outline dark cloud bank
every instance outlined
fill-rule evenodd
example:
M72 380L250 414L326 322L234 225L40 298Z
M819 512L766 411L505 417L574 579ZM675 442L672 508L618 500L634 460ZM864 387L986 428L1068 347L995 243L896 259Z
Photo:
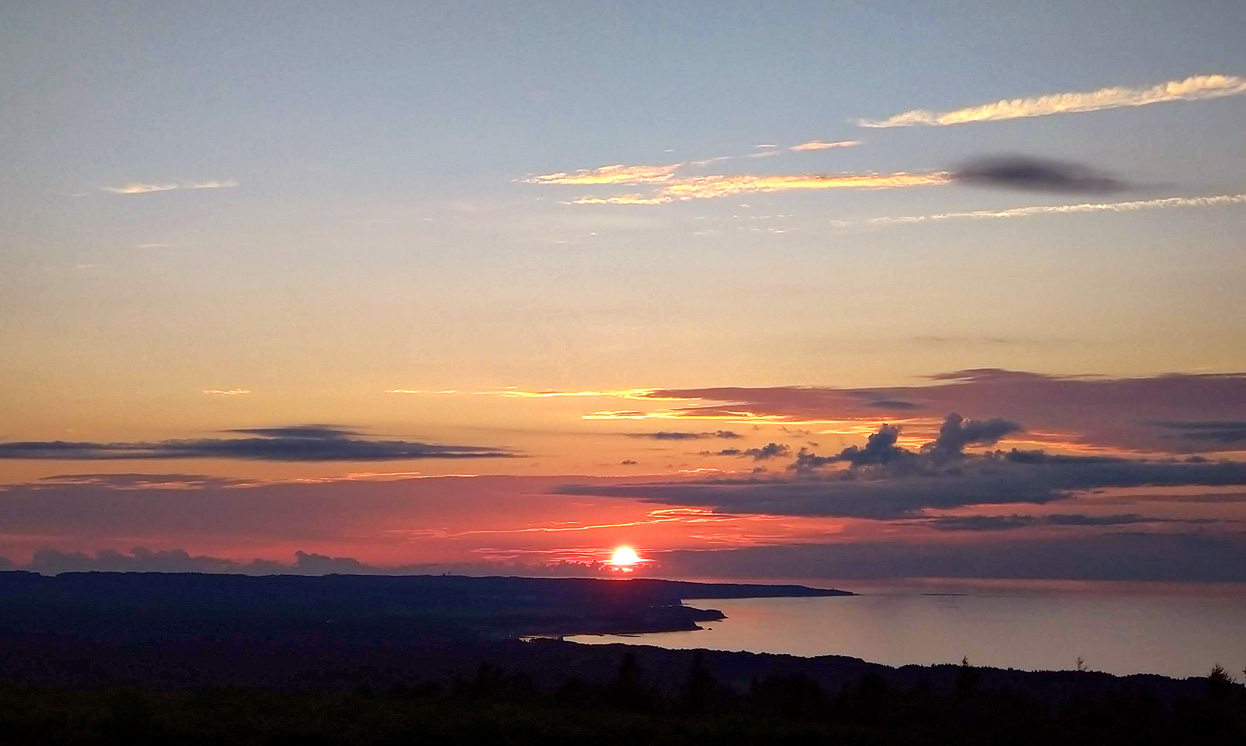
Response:
M39 550L28 564L21 568L46 574L57 574L63 572L104 571L123 572L197 572L210 573L323 575L328 574L376 574L383 571L352 558L296 551L293 564L259 559L240 561L205 555L193 555L182 549L154 550L136 546L128 552L102 550L92 553L59 551L49 548ZM394 574L411 574L448 571L451 565L409 565L388 569Z
M788 468L792 478L752 478L561 487L562 493L633 497L659 503L712 508L725 513L836 517L890 520L916 517L928 510L945 510L977 505L1019 503L1044 504L1096 489L1120 487L1230 486L1246 484L1246 462L1162 459L1157 460L1055 455L1039 451L1014 450L969 454L963 450L969 446L991 446L1003 437L1022 430L1021 424L998 418L971 421L953 413L946 418L936 438L915 452L897 445L900 428L885 424L861 447L853 446L823 457L803 448ZM847 469L827 470L837 464L847 464Z
M650 439L666 441L680 441L715 438L720 439L738 439L742 436L732 431L721 430L710 432L661 431L646 433L630 433L629 437Z
M1240 521L1148 517L1137 513L964 516L938 515L936 511L984 505L1057 503L1094 490L1117 487L1246 486L1246 462L1201 458L1127 458L1054 454L1036 450L982 450L1024 430L1020 421L1002 417L967 418L951 413L931 440L916 450L900 445L901 428L884 424L864 444L822 454L804 448L791 459L783 476L650 482L586 479L572 486L553 481L515 483L516 478L369 483L259 484L190 475L68 475L0 489L0 523L16 534L58 536L74 544L116 536L280 536L285 540L332 541L344 523L371 516L382 525L397 515L417 527L421 518L406 511L436 499L459 510L525 495L565 494L628 497L661 504L710 508L720 513L839 517L892 521L932 529L928 538L909 534L904 541L878 540L654 553L654 572L675 576L776 578L988 577L1246 582L1246 536ZM468 563L374 567L350 558L300 552L292 564L195 556L181 550L77 553L44 547L26 567L46 573L88 569L312 574L339 573L596 574L601 568L578 565ZM338 427L309 426L235 431L239 437L146 444L69 444L129 458L136 452L220 454L219 443L228 442L236 459L333 460L332 455L379 447L384 454L426 452L427 444L365 439ZM1070 395L1069 408L1093 391L1109 409L1129 407L1138 391L1176 386L1175 409L1200 409L1208 392L1239 392L1238 376L1144 379L1094 388L1097 382L991 371L958 374L950 379L964 383L928 387L937 394L964 384L984 402L999 394L996 385L1043 392L1052 385ZM1149 418L1138 421L1169 437L1233 438L1241 419ZM875 392L767 388L788 403L814 395L817 406L850 401L866 405L884 399ZM723 449L734 455L764 460L791 456L781 443L754 449ZM42 444L0 444L12 453L37 452ZM1180 499L1242 502L1246 495L1217 495ZM965 534L957 542L935 541L932 532ZM1231 396L1221 401L1221 413L1233 414L1239 402ZM508 451L471 448L465 453L504 456ZM496 484L501 491L470 492Z
M1233 445L1240 443L1246 443L1246 421L1214 420L1204 421L1178 421L1156 422L1158 426L1175 431L1175 437L1188 441L1209 442L1214 444Z
M1246 582L1246 534L1212 535L1193 533L1121 533L1092 537L1074 536L1043 540L977 542L973 544L864 542L835 544L772 546L725 550L683 550L649 554L656 562L646 573L665 577L758 579L793 578L841 580L903 578L975 578L1203 582ZM88 571L196 572L254 574L434 574L560 576L599 576L609 571L600 564L470 563L375 566L350 558L298 551L292 564L263 560L238 561L189 553L180 549L159 551L135 547L127 553L107 550L87 553L42 549L22 568L47 574ZM0 569L18 569L18 565L0 557Z
M1073 527L1096 527L1149 524L1211 525L1219 522L1213 519L1177 519L1149 517L1134 513L1107 515L1064 514L1030 515L997 515L943 516L922 521L924 525L943 531L997 531L1044 526Z
M713 452L705 451L698 454L705 456L730 456L748 458L758 461L770 460L788 455L791 449L788 445L775 442L769 442L765 446L746 449L730 448Z
M1002 155L980 158L952 170L956 181L974 186L1065 193L1108 194L1123 192L1135 187L1130 183L1083 165L1018 155Z
M210 458L296 462L355 461L382 461L430 459L506 458L518 455L502 448L433 444L408 441L371 439L351 430L331 425L306 425L271 428L248 428L226 431L241 437L164 440L155 442L77 442L57 441L0 443L0 459L63 460L152 460Z
M856 516L893 520L910 527L899 538L696 551L646 552L656 562L649 573L677 577L793 578L972 577L1224 581L1246 582L1246 538L1241 522L1158 518L1116 510L1106 515L1083 515L1067 510L1041 516L998 515L988 517L929 515L926 508L1010 502L1059 503L1072 484L1243 484L1246 480L1241 464L1179 461L1147 462L1077 458L1016 451L936 457L933 449L903 450L907 455L881 463L837 462L811 474L788 473L782 478L622 484L617 479L595 478L558 490L561 480L549 477L496 477L264 483L180 474L67 475L0 489L0 524L11 537L48 537L26 568L47 572L106 570L327 574L332 573L527 575L594 575L600 568L571 564L478 562L380 566L314 551L341 542L344 530L366 534L399 524L415 530L445 525L464 512L510 510L518 521L530 507L548 504L552 492L638 496L652 502L713 507L720 512ZM170 549L76 552L65 548L115 547L119 535L167 546L243 541L252 546L275 542L308 548L290 563L234 560ZM1238 494L1184 495L1178 501L1246 504L1246 490ZM980 432L962 420L956 433Z
M20 564L0 556L0 570L20 569L51 575L66 572L184 572L259 575L285 574L302 575L348 574L353 575L423 575L432 574L558 576L598 576L610 573L610 568L601 562L587 563L554 562L550 563L493 562L425 563L378 566L350 557L332 556L313 552L295 551L293 562L282 562L264 559L236 560L208 555L195 555L183 549L157 550L135 546L126 552L106 549L90 552L63 551L51 548L39 549L28 563Z
M1178 374L1133 378L1112 378L1100 376L1060 376L988 368L956 371L932 376L929 384L866 389L785 386L761 388L725 387L656 390L648 395L654 399L687 401L673 409L674 414L690 417L776 417L797 420L876 420L890 417L939 416L951 411L982 420L998 417L1026 425L1033 437L1072 440L1079 443L1154 452L1183 453L1211 452L1246 441L1246 373Z

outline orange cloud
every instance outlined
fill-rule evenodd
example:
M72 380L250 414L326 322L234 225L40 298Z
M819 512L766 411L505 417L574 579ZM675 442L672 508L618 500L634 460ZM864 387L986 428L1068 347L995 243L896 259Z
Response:
M1246 78L1216 74L1189 77L1183 80L1165 82L1146 88L1108 87L1093 91L1057 93L1034 97L1001 100L991 103L943 112L914 109L880 120L860 119L858 125L871 128L885 128L921 125L944 126L974 122L993 121L1141 106L1165 102L1199 100L1246 94Z
M789 180L798 180L805 177L738 177L708 176L697 179L676 179L676 173L687 166L702 167L717 162L747 158L758 158L776 155L783 151L802 152L861 145L861 140L827 142L813 140L785 148L775 145L757 145L760 151L744 155L730 155L662 165L633 165L617 164L588 169L580 169L570 172L557 172L532 176L520 181L524 183L546 185L637 185L641 184L670 185L676 189L669 193L665 190L655 195L628 194L605 197L583 197L568 202L568 204L662 204L678 200L697 198L683 196L695 183L707 180L776 178ZM748 189L739 191L774 191L778 188ZM814 177L824 180L828 177Z
M514 388L504 387L495 389L480 391L437 390L413 389L388 389L383 393L420 395L435 394L460 394L498 396L509 398L554 398L577 397L613 397L633 399L653 399L653 389L631 389L608 391L587 390L583 391L563 391L557 390L527 391Z
M660 183L669 180L684 163L649 166L631 166L619 164L590 169L582 169L572 172L560 172L534 176L524 180L525 183L538 184L558 184L591 185Z
M654 195L631 194L608 197L586 197L573 200L567 204L616 204L649 205L691 200L718 198L748 193L765 193L794 190L844 189L885 189L946 184L952 180L950 172L938 172L877 174L873 173L850 174L756 175L716 175L670 180Z
M950 181L951 175L945 172L909 173L901 172L890 174L817 174L760 176L754 175L707 176L671 182L662 189L659 196L681 201L686 200L724 197L742 193L759 193L795 190L844 189L883 189L944 184Z

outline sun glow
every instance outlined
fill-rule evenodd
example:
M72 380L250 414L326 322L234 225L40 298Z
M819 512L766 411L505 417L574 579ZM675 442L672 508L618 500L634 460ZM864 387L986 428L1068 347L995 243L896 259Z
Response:
M623 568L630 568L642 561L633 549L629 547L623 546L617 548L611 557L610 564L616 567Z

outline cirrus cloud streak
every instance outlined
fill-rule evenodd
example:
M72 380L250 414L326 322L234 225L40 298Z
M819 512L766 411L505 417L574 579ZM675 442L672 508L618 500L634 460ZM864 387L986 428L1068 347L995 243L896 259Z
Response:
M942 185L951 182L954 176L950 172L937 171L913 173L901 172L888 174L860 173L779 175L714 175L681 179L669 181L654 195L629 194L607 197L588 197L572 200L569 204L664 204L672 202L719 198L748 193L767 193L798 190L851 189L889 189L920 186Z
M1120 213L1180 207L1210 207L1246 204L1246 193L1197 197L1178 197L1105 203L1082 203L1062 205L1031 206L997 210L987 210L873 218L859 221L831 221L833 227L884 226L960 220L979 220L1002 219L1048 215L1105 212L1115 212Z
M102 191L119 195L133 195L176 190L196 190L230 188L239 186L240 182L233 180L207 180L203 181L175 183L170 182L152 183L132 183L117 187L101 187Z
M1026 98L1006 99L986 104L939 112L922 109L909 110L881 120L859 119L858 125L869 128L885 128L915 126L946 126L975 122L994 121L1142 106L1164 102L1201 100L1246 94L1246 78L1230 75L1215 74L1194 76L1181 80L1169 81L1145 88L1107 87L1092 91L1058 93Z

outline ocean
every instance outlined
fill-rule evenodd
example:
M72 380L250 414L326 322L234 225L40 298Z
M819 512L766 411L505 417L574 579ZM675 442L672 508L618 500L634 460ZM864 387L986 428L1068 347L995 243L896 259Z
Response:
M784 653L802 656L845 655L888 665L958 663L965 657L974 665L1031 670L1075 669L1080 657L1088 669L1116 674L1153 673L1182 677L1206 675L1218 663L1240 679L1246 666L1246 585L1200 585L1099 583L930 581L885 583L844 582L832 585L820 582L809 585L843 588L861 594L853 597L686 600L688 606L719 609L728 617L699 631L570 637L576 642L645 644L668 648Z

